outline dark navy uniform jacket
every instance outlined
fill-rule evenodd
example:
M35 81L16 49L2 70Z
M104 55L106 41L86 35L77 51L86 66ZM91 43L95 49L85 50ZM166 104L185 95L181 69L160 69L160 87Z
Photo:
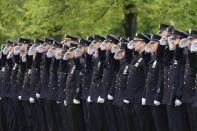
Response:
M129 71L127 87L125 93L124 99L128 100L133 103L140 104L141 104L142 98L145 97L145 83L148 70L147 67L145 59L141 56L143 55L147 55L143 53L145 52L141 53L143 54L138 54L134 55L130 65L129 66ZM145 58L147 56L144 56L144 58ZM148 55L147 57L148 58Z
M35 61L34 59L32 65L31 69L30 84L30 97L35 98L36 98L36 93L40 79L40 69L41 53L37 53L35 59Z
M53 57L51 65L50 74L49 86L48 95L48 99L51 100L56 101L57 99L58 87L59 89L58 80L58 76L59 72L58 74L58 69L60 61L61 60L59 60L54 57Z
M197 93L195 93L197 89L196 84L196 79L197 67L196 60L197 62L196 57L196 53L193 53L188 50L186 63L185 68L184 77L184 81L183 94L182 101L185 103L191 104L194 103L194 106L197 106L197 99L196 101L197 96L195 94Z
M58 82L59 86L58 92L57 101L62 102L65 100L66 91L66 87L67 75L69 66L68 61L69 60L65 60L61 59L60 61L59 72Z
M172 66L172 64L174 56L174 52L173 50L169 50L169 48L167 48L165 49L164 58L164 88L162 93L161 91L159 95L159 93L157 94L160 100L161 98L162 100L162 104L167 104L168 100L168 95L170 91L170 87L169 82L170 78L169 80L170 70L170 69Z
M31 56L27 55L26 58L27 56L26 61L26 66L25 77L23 82L22 91L22 100L26 101L30 99L29 98L31 97L31 90L30 85L31 81L29 80L31 80L31 76L32 70L31 70L33 58L33 56Z
M176 50L174 52L174 57L171 62L172 62L168 72L169 75L168 78L165 78L167 82L168 86L169 90L168 88L168 93L166 97L167 99L167 104L170 105L174 105L175 100L177 99L181 100L182 96L183 81L184 75L185 65L184 67L185 59L183 56L183 49L182 49L177 46Z
M94 61L92 59L92 55L89 55L87 52L84 56L80 57L80 64L81 68L80 69L80 73L79 78L80 76L79 84L80 82L82 86L80 86L78 91L75 96L76 101L77 100L81 100L81 99L86 101L88 97L88 92L91 84L91 80L93 72L93 67Z
M17 91L16 92L17 88L18 81L17 77L18 71L19 66L18 63L17 64L14 60L13 62L14 62L13 70L12 68L11 81L11 88L10 97L15 98L18 96Z
M11 77L10 78L12 71L13 63L12 58L8 59L7 60L7 55L4 55L3 53L2 57L5 61L5 63L3 63L2 68L2 97L10 97L11 83L10 79Z
M40 98L46 98L47 100L48 96L48 91L50 76L50 70L52 58L48 58L46 54L47 53L42 53L42 56L40 70L40 80L38 84L37 93L40 93ZM37 54L39 54L38 51Z
M101 98L102 98L106 99L108 94L112 94L113 86L112 88L113 83L115 83L116 74L117 74L119 67L119 61L115 60L114 58L114 54L110 52L106 52L106 58L104 64L104 68L102 82Z
M75 97L75 96L79 91L79 89L81 85L80 80L81 80L80 73L80 69L79 65L80 61L79 58L75 58L77 59L73 59L69 60L69 68L67 77L66 86L66 98L65 98L67 102L67 104L73 104L73 100Z
M129 70L129 66L125 59L121 59L120 62L120 66L119 71L116 75L116 77L115 86L112 88L115 88L114 93L113 105L119 106L123 106L123 103L124 95L127 85L127 81Z
M88 93L91 98L92 101L95 102L97 101L97 99L101 93L102 80L103 74L103 67L105 66L103 66L105 58L105 51L101 51L99 48L98 56L97 57L93 57L94 64L93 67L93 72L91 81L91 85Z
M149 67L149 71L147 76L146 91L146 97L145 95L146 100L146 104L152 106L154 106L154 100L157 100L161 102L160 98L159 100L157 94L158 93L163 89L163 77L164 73L163 69L163 61L162 59L164 55L165 47L166 46L158 45L158 48L156 54L153 56L152 57L148 64Z
M87 100L88 96L88 92L91 84L91 80L93 72L93 66L94 62L93 64L94 61L92 59L92 55L89 55L87 52L84 57L83 69L82 70L83 75L82 80L82 95L81 99L86 100Z

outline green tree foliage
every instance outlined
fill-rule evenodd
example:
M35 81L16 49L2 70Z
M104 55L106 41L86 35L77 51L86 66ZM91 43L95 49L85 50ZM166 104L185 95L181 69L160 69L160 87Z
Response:
M67 33L73 34L80 37L86 37L92 34L100 34L104 35L108 33L116 34L118 36L125 36L125 25L126 21L125 16L130 13L137 13L137 32L145 32L156 33L158 30L158 24L163 23L171 24L180 29L187 30L190 28L197 28L197 19L196 14L197 10L196 6L197 4L197 0L0 0L0 42L3 43L7 38L16 39L20 36L28 37L33 39L36 38L52 37L58 40L64 40L64 34ZM131 5L132 5L132 8L125 8Z

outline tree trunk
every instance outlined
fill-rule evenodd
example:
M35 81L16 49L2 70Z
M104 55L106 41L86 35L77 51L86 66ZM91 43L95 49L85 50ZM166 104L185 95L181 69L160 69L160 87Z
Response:
M124 22L125 36L127 37L131 36L135 36L137 29L137 12L133 11L134 9L135 11L135 6L134 4L130 4L126 6L125 5L125 10L133 10L129 13L125 13L124 18Z

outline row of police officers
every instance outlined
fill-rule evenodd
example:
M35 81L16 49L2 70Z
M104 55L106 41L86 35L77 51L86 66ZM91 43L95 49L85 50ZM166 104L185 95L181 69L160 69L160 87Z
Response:
M105 36L97 35L89 36L85 39L80 39L70 34L66 34L64 42L58 42L52 38L36 39L32 42L30 38L19 37L18 41L12 40L7 40L6 44L2 45L0 53L0 131L197 131L197 34L197 30L191 29L188 31L179 30L172 26L164 24L160 24L158 34L141 33L137 33L134 38L130 37L126 39L122 37L121 38L111 34Z

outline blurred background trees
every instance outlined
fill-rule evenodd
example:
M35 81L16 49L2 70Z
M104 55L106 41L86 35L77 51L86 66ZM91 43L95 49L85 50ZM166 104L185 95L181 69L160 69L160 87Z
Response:
M33 39L36 38L52 37L60 41L64 39L64 34L71 34L75 35L79 37L86 37L93 34L100 34L104 35L108 33L114 34L118 36L133 36L137 32L142 32L157 33L159 24L164 23L173 25L178 28L184 30L188 30L191 28L197 29L197 0L0 0L0 40L1 44L5 42L6 39L16 39L20 36L28 37Z

